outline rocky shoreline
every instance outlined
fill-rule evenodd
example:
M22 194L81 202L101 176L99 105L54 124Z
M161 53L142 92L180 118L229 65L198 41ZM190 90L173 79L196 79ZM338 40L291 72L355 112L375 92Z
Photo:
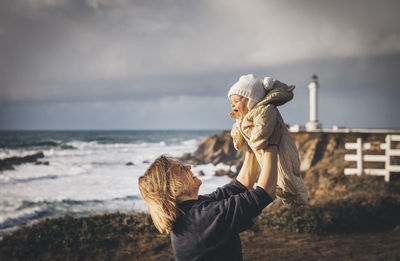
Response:
M256 220L252 229L241 234L244 260L260 260L259 257L267 257L272 260L308 260L312 259L337 260L345 259L356 260L400 260L400 251L396 242L400 242L400 175L394 175L389 183L377 176L347 176L343 174L344 167L354 167L351 163L344 161L344 154L349 152L344 149L345 142L354 142L358 136L369 142L384 142L385 134L343 133L291 133L298 148L304 180L309 192L309 205L296 209L288 209L278 200L268 207ZM22 228L0 241L0 260L6 260L128 260L173 260L169 237L158 233L155 229L148 215L140 213L130 215L116 213L81 218L67 217L42 221L32 226ZM245 149L235 152L229 132L225 131L217 135L206 137L195 152L183 155L180 159L191 164L223 163L240 169ZM238 173L217 171L215 175L228 175L233 178ZM393 146L399 147L400 143Z

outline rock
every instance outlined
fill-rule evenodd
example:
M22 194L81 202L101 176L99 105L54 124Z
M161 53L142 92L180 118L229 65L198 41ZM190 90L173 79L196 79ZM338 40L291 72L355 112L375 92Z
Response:
M149 160L145 160L141 162L145 164L147 164L151 162Z
M34 163L36 164L34 165L47 165L48 167L49 163L48 161L38 161Z
M199 176L205 176L205 175L204 171L200 170L199 172Z
M30 162L34 162L38 160L40 158L44 158L44 156L43 152L40 152L30 155L22 157L22 161L21 162L25 163Z
M197 165L202 164L207 164L211 163L215 165L221 162L228 165L236 165L243 161L246 148L239 151L236 151L233 145L232 139L229 131L224 131L219 134L206 137L200 144L196 151L193 153L186 153L178 159L189 164Z
M128 162L124 165L129 166L134 166L134 163L132 162Z
M1 164L0 165L0 171L7 170L14 170L15 168L11 165L3 164L5 165Z
M32 163L37 162L38 159L43 158L44 158L44 156L43 152L40 152L33 154L22 157L13 157L7 158L0 160L0 171L5 170L10 170L14 169L14 165L15 166L26 163Z

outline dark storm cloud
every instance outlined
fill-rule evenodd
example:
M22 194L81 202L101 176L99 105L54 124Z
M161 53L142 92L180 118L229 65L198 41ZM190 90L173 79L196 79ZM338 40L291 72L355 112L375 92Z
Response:
M162 1L94 0L81 1L55 0L44 0L14 1L0 1L0 120L21 127L21 111L32 112L31 121L41 117L39 112L45 108L61 112L72 121L77 112L72 109L68 115L68 106L79 103L81 111L87 110L88 118L96 113L98 102L108 104L136 102L146 106L155 107L169 97L191 97L193 104L183 103L179 106L197 106L193 111L208 110L207 102L210 97L219 97L221 103L226 103L226 91L242 74L253 73L261 77L268 75L296 85L295 98L287 107L282 108L288 123L301 123L308 120L308 91L306 87L312 74L316 73L320 78L320 114L327 125L350 121L356 126L383 126L400 127L395 112L400 110L396 100L399 95L399 78L397 70L400 64L400 17L397 13L400 8L400 1L260 1L182 1L166 0ZM133 115L121 105L115 115ZM342 105L337 111L332 109L338 102ZM215 100L213 110L226 108L218 107ZM52 123L44 126L57 126L55 118ZM375 117L374 123L366 123ZM180 107L184 112L189 107ZM383 115L390 117L385 122ZM172 113L179 111L177 106Z
M367 57L386 54L399 53L399 19L396 12L398 1L334 1L310 1L278 2L252 1L245 5L234 1L82 1L31 0L27 1L2 1L1 6L1 83L2 100L47 100L67 98L89 99L93 97L114 98L120 96L175 95L179 93L190 95L222 93L219 89L213 87L210 79L221 72L242 71L254 66L274 66L308 60L317 60L326 58Z
M139 76L138 83L143 76L155 76L165 74L163 66L173 72L173 62L161 55L169 49L158 50L163 46L161 40L168 33L173 33L178 37L180 28L177 19L182 18L184 21L190 12L183 12L178 17L173 14L177 12L178 7L163 8L169 1L154 2L148 1L127 2L123 1L41 1L7 1L1 3L1 40L0 44L1 54L1 80L2 100L44 100L59 99L65 96L74 96L73 92L79 92L84 85L85 89L82 95L76 95L81 99L83 95L89 98L102 93L109 94L102 89L108 83L107 89L113 88L115 84L129 89L136 88L141 92L142 88L136 85L134 77ZM186 5L179 5L179 10L184 11ZM162 65L154 66L154 71L152 63ZM120 84L126 79L126 84Z

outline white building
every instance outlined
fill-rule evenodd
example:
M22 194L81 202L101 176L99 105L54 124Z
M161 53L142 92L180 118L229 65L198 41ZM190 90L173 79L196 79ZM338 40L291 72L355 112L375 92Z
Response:
M318 81L318 77L314 74L310 83L308 86L309 90L309 122L306 123L305 127L307 131L310 131L319 130L322 128L322 124L318 121L318 87L319 89Z
M315 131L318 132L322 131L323 132L332 132L349 133L353 132L362 133L400 133L400 130L394 129L362 129L348 128L345 126L332 125L332 129L322 129L322 124L318 120L318 90L319 86L318 81L318 77L315 75L313 75L311 81L308 86L309 90L309 121L305 125L295 124L289 126L289 132L305 132L303 131L311 132Z
M318 90L319 86L318 81L318 77L314 74L311 79L311 81L308 86L309 90L309 122L308 122L304 125L294 124L289 127L289 131L293 132L308 131L321 131L322 129L322 125L318 120Z

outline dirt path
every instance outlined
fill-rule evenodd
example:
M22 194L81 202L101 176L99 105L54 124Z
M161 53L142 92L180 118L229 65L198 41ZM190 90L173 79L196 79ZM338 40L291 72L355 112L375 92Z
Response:
M302 234L274 231L259 230L255 232L251 230L241 233L244 260L341 260L400 260L400 232L379 232L359 233L343 235L320 235Z
M255 231L251 230L241 234L244 261L293 260L330 260L334 261L349 260L400 260L400 232L377 232L330 235L323 235L301 234L291 232L287 232L260 230ZM158 246L156 242L146 244L148 249L142 252L142 255L136 256L137 260L174 260L170 243L165 241Z

